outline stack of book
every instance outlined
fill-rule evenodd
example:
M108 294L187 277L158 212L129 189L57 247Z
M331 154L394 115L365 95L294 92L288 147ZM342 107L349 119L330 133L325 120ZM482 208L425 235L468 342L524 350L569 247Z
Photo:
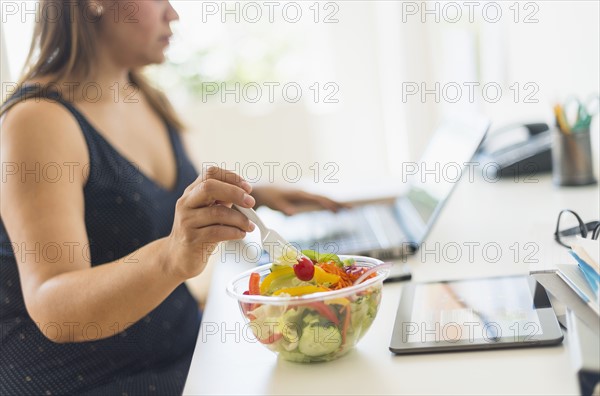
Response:
M578 238L569 252L574 259L572 264L558 264L558 270L548 271L544 270L531 272L535 278L549 293L552 304L559 320L566 328L570 351L580 387L580 392L583 396L600 394L600 299L599 291L600 277L599 257L600 253L600 244L598 240Z

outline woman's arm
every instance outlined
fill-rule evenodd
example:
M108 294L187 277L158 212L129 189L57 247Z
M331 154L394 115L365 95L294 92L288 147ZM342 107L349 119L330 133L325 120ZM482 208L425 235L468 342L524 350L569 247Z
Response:
M76 122L61 105L43 101L22 103L14 107L5 118L0 138L1 160L3 167L0 197L0 213L14 248L27 310L40 329L53 329L46 337L56 342L75 342L112 336L140 319L157 306L184 280L201 272L218 242L241 238L254 227L243 215L224 204L229 202L251 208L255 202L249 195L251 187L234 174L216 168L211 169L189 186L177 203L173 228L169 236L146 245L127 257L91 268L85 222L83 189L87 176L84 171L89 161L85 141ZM100 329L97 335L81 333L87 324Z
M282 212L287 215L292 215L308 208L313 210L318 209L324 209L336 212L341 209L351 207L347 204L338 202L323 196L310 193L300 190L290 189L286 189L274 186L258 186L254 188L252 195L255 199L258 206L263 205Z

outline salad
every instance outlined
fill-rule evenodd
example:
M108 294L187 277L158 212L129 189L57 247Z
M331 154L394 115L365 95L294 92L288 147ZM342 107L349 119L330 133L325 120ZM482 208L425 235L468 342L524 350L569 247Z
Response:
M291 303L282 305L276 304L241 303L242 314L249 320L249 326L259 341L284 359L299 362L329 361L341 356L351 349L370 327L376 315L381 297L381 281L357 290L351 289L348 293L329 298L325 293L321 299L302 301L302 296L348 288L368 271L367 280L378 275L372 266L364 266L351 258L342 260L335 254L320 254L310 250L302 250L303 257L298 258L294 251L275 260L266 276L254 271L249 278L248 290L243 294L265 296L288 297Z

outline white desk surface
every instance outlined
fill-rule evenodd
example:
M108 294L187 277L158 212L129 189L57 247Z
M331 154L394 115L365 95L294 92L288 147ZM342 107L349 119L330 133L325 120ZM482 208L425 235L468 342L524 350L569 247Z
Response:
M217 255L212 284L184 393L192 395L205 394L326 394L330 395L443 394L579 394L578 387L568 348L568 337L561 346L550 347L419 355L396 356L390 353L388 348L403 283L385 284L379 313L370 330L349 354L335 361L313 365L292 363L277 359L276 355L254 340L249 329L245 326L236 301L225 294L225 286L233 276L252 265L229 251L226 256L222 249ZM586 222L599 218L599 186L560 189L553 186L548 176L537 176L538 182L526 183L509 180L489 183L480 178L472 182L462 180L439 218L420 253L408 259L413 271L413 281L421 281L505 274L528 273L530 269L548 268L560 262L570 262L568 255L552 240L556 218L560 209L570 208L578 212ZM456 244L462 247L462 256L456 259ZM493 242L500 246L502 253L495 264L497 247ZM471 255L468 247L470 242L478 242ZM448 264L443 255L457 262ZM440 257L436 259L434 251L439 251ZM524 262L527 254L530 263ZM487 243L487 253L482 249Z

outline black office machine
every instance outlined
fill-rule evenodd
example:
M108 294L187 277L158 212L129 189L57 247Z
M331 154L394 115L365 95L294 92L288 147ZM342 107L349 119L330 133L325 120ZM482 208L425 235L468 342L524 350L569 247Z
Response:
M512 177L525 178L552 171L552 161L551 150L552 140L550 128L547 123L530 123L532 124L513 125L501 128L489 134L483 144L478 158L482 165L486 167L486 175L491 178Z

